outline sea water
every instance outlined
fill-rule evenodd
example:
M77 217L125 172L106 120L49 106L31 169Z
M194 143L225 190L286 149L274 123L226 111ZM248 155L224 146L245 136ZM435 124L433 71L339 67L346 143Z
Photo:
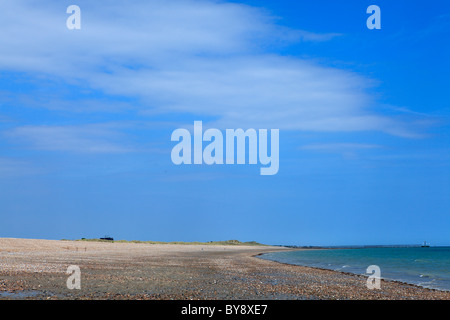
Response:
M261 258L290 264L314 267L358 274L371 275L366 273L367 267L371 265L376 265L381 268L381 279L400 281L428 288L450 291L450 247L382 247L380 248L336 249L309 249L297 251L286 251L263 254Z

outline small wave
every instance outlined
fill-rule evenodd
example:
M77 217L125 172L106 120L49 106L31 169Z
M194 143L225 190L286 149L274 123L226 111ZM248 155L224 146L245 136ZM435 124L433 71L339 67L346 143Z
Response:
M339 267L333 270L335 271L339 271L343 269L348 268L351 266L349 265L344 265L340 267Z

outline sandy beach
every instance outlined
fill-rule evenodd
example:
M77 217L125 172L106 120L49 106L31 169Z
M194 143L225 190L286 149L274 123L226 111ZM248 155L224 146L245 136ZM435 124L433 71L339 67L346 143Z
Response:
M366 277L332 271L283 264L258 258L257 254L281 250L293 250L279 247L261 246L149 244L139 243L95 242L56 240L43 240L0 238L0 299L172 299L275 299L282 300L301 299L450 299L450 292L437 291L397 282L382 281L380 290L369 290L366 286ZM78 265L81 271L81 289L68 289L66 283L69 276L66 272L69 265Z

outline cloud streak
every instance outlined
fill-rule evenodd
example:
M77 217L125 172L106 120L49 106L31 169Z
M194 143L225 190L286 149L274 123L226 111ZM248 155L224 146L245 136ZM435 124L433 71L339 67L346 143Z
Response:
M63 126L23 126L14 128L5 135L9 138L31 145L33 149L51 151L63 151L77 153L123 153L133 151L133 148L124 146L126 143L122 133L107 125L103 124L99 125Z
M379 145L370 144L354 143L331 143L329 144L314 144L302 146L301 149L307 150L328 151L333 151L331 152L338 151L355 150L370 149L374 149L382 147Z
M221 127L250 127L325 132L378 131L400 136L411 137L415 134L408 124L373 111L376 101L366 92L373 84L371 80L352 72L320 65L308 60L278 55L273 48L301 41L327 41L340 35L333 33L319 34L303 30L293 30L278 26L274 18L265 11L245 5L202 0L144 1L78 1L82 11L82 29L77 31L65 29L65 8L50 1L15 1L1 1L0 10L5 15L0 21L0 69L15 72L25 72L32 77L44 76L52 81L62 81L72 85L85 85L112 97L119 96L140 100L139 114L166 113L188 113L216 119L214 125ZM81 150L87 133L82 130L76 136L71 128L26 127L15 130L18 136L27 137L37 130L43 141L32 141L35 147L51 149L49 142L54 130L67 138L74 149ZM114 150L115 146L100 143L98 147L92 146L92 150ZM60 108L70 109L70 102L61 102ZM53 140L62 149L63 141ZM99 110L105 109L103 100ZM59 109L53 103L48 106Z

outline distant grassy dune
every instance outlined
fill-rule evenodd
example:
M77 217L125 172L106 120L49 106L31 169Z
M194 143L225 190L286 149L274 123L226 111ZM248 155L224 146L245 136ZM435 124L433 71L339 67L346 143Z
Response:
M175 244L198 245L235 245L266 246L262 244L255 241L242 242L237 240L215 241L203 242L191 242L175 241L171 242L153 241L149 241L127 240L107 240L95 238L91 239L82 238L74 241L102 242L106 242L129 243L133 243L156 244ZM67 239L62 239L65 240Z

